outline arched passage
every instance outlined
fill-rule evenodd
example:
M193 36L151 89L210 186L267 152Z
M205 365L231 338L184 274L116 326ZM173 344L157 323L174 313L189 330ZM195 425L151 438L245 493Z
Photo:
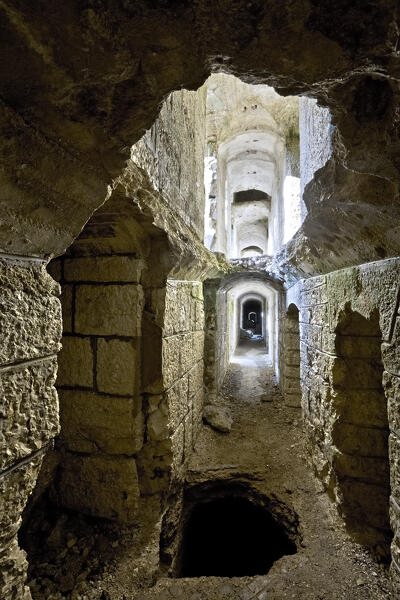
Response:
M270 333L273 329L272 319L274 315L269 313L273 307L265 293L248 292L243 294L236 298L238 322L232 322L232 328L237 328L236 339L236 344L231 355L231 361L234 362L245 360L245 362L263 365L272 363L269 342Z
M241 258L245 258L254 256L261 255L263 254L263 250L261 247L257 246L247 246L241 250Z
M277 343L277 333L278 329L277 316L277 292L266 284L259 281L250 280L246 282L245 278L228 290L228 301L227 305L231 307L231 313L228 323L230 343L230 359L232 360L240 346L240 353L245 352L244 345L250 349L254 347L264 354L266 362L277 365L276 359L278 350Z
M248 314L255 311L255 319L259 319L258 326L254 330L253 346L257 346L257 353L263 362L272 366L277 377L279 377L278 308L279 292L280 288L279 283L256 274L248 275L244 273L221 280L211 280L205 282L206 333L205 342L205 380L208 390L218 390L221 386L228 367L235 354L237 348L241 341L248 341L253 334L251 327L248 333L244 325L248 324Z
M263 318L262 301L254 299L250 299L242 302L242 329L251 329L255 335L261 335L263 330Z

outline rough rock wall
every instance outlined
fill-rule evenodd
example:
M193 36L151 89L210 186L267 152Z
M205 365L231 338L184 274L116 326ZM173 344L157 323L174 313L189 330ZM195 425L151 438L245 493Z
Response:
M0 598L30 599L29 590L24 586L26 565L25 553L18 548L17 534L23 509L34 486L43 457L59 430L57 397L54 385L57 368L56 355L60 347L61 327L61 306L58 298L59 287L46 272L44 265L39 261L0 259L0 302L2 341L0 356L1 417L0 436Z
M400 172L397 58L397 2L393 0L370 0L359 3L348 12L346 3L337 6L327 0L305 4L300 0L288 4L238 1L234 9L202 1L177 7L175 3L155 5L147 0L139 0L132 5L99 2L89 7L84 3L71 5L54 0L44 0L40 12L30 3L2 3L3 24L1 75L0 81L1 115L2 190L0 248L3 252L42 257L62 253L104 199L107 185L122 172L131 146L152 125L162 100L175 89L199 87L212 70L234 73L250 83L268 83L285 94L309 94L329 106L336 129L335 152L337 159L349 169L398 181ZM392 201L379 194L375 203L392 211ZM346 218L338 232L344 245L348 236ZM326 222L326 215L316 215L314 226ZM370 245L367 260L379 259ZM399 255L397 242L396 250L387 257ZM285 45L281 43L282 29L285 33ZM343 261L338 268L351 264ZM383 234L377 245L382 246Z
M392 573L397 586L400 579L400 516L399 427L400 377L398 352L400 324L398 283L400 271L400 259L391 259L335 272L299 283L288 291L288 302L295 302L300 309L302 403L314 466L337 505L349 529L362 541L372 546L381 556L386 554L391 536L388 526L388 512L394 537L392 544ZM356 516L362 520L361 532ZM389 467L391 486L389 490Z
M316 100L303 97L299 98L299 119L300 141L300 176L301 198L303 197L305 187L311 180L317 170L323 167L332 154L331 127L331 117L329 109L319 106ZM305 218L307 211L302 199L301 203L301 211L302 221Z
M159 115L153 126L132 148L132 158L138 166L146 171L155 190L159 191L168 204L183 220L202 241L204 236L204 209L205 201L204 178L204 159L206 151L205 114L205 85L196 92L177 91L169 95L163 104Z

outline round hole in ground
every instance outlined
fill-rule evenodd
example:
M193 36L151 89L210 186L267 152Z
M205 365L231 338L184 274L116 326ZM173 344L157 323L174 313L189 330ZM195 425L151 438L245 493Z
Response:
M258 505L243 497L224 497L201 502L194 505L188 517L183 534L180 577L218 576L223 577L236 577L266 574L275 562L284 555L297 553L296 544L290 539L285 530L264 507Z

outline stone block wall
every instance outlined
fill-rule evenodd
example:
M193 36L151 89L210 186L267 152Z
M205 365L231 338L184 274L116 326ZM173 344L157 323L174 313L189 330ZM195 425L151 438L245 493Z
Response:
M58 486L59 500L67 507L94 515L130 522L135 520L140 495L164 493L172 480L182 479L201 423L203 396L204 309L201 282L169 280L164 287L143 287L144 260L128 256L64 257L52 262L50 270L61 281L65 315L64 324L63 347L59 357L59 373L57 382L60 398L61 431L58 446L62 449L61 472Z
M139 493L155 493L164 489L172 469L172 476L180 477L191 452L201 421L203 394L204 309L201 282L169 280L165 288L143 289L140 281L144 263L127 256L89 258L85 257L63 258L53 262L52 271L60 270L63 294L72 296L72 313L66 321L57 382L60 396L61 414L60 442L65 452L60 486L63 503L71 508L107 517L131 521ZM94 488L99 484L96 474L103 470L109 472L125 486L136 486L135 493L127 496L124 507L117 508L111 497L107 500ZM153 336L146 324L146 317L152 321ZM142 337L142 318L147 335L147 342ZM91 494L82 493L82 484L88 491L93 484ZM136 458L140 473L140 484L137 479ZM114 265L110 271L110 257ZM159 473L165 473L166 481Z
M332 145L331 138L332 130L330 113L328 109L317 104L317 100L304 97L299 97L299 104L300 158L300 176L301 198L303 198L304 190L306 186L312 179L316 171L325 165L332 153ZM301 216L303 221L307 213L307 209L302 199L301 201Z
M205 372L204 382L208 393L212 395L218 392L222 385L230 361L231 353L236 342L236 331L231 331L229 325L231 321L234 310L234 304L227 290L221 287L221 280L207 280L204 286L205 304L205 350L204 354Z
M219 352L220 348L216 343L216 337L218 333L217 311L216 309L217 295L219 282L210 280L205 282L204 287L205 328L204 351L204 384L208 393L216 392L218 386L217 381L216 370L220 362Z
M206 90L204 86L195 92L184 90L171 93L163 104L159 115L153 126L132 148L132 160L147 173L155 190L159 191L167 203L202 241L204 236L204 219L205 199L204 176L204 158L206 154L205 111Z
M43 458L59 430L57 393L54 386L57 368L56 355L59 349L62 328L58 286L47 273L43 262L35 259L29 260L9 259L5 257L0 259L0 302L1 324L0 375L1 400L0 409L0 598L30 599L30 592L24 584L26 568L25 554L18 546L17 533L21 523L21 515L30 494L35 485Z
M301 408L300 367L300 346L299 323L299 313L298 309L294 304L290 304L287 311L283 305L280 309L279 328L279 354L280 376L280 386L283 392L285 403L292 408ZM283 304L281 300L280 304Z
M153 307L162 329L162 379L157 386L147 387L146 400L148 411L146 435L147 443L140 458L143 474L143 492L152 493L159 491L162 480L159 473L163 473L174 481L183 479L187 461L190 457L202 420L203 397L204 309L202 282L168 280L166 289L162 291L160 301L160 291L153 292ZM162 465L156 458L162 449L166 457ZM157 306L164 306L164 310L157 310Z
M358 540L372 547L382 556L388 553L391 537L388 516L394 537L391 546L392 563L391 567L395 582L400 581L400 501L399 480L400 365L398 332L400 298L398 285L400 272L400 259L389 259L338 271L301 282L288 291L288 302L295 301L300 310L301 373L302 405L314 467L340 511L348 528Z
M134 519L137 509L139 491L136 458L143 445L144 431L140 374L142 317L144 306L144 294L141 282L144 261L131 256L67 256L52 262L50 270L61 281L64 316L64 327L57 382L60 399L61 432L58 444L62 451L61 471L58 484L59 499L64 506L97 516L127 521Z

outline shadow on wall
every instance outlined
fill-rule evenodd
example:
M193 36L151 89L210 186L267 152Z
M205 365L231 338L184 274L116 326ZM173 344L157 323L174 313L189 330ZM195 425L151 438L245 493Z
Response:
M294 304L290 304L287 311L284 321L283 342L283 366L284 388L284 397L286 405L296 408L301 408L301 402L300 365L300 346L299 323L299 310Z
M336 333L336 347L337 357L333 373L334 407L337 417L332 433L334 448L333 466L337 481L336 495L339 509L347 528L354 536L356 540L371 548L381 559L389 559L392 534L389 523L389 501L390 489L388 447L389 430L388 425L387 404L382 384L383 367L381 357L381 335L378 310L374 311L368 319L346 306L340 315Z

